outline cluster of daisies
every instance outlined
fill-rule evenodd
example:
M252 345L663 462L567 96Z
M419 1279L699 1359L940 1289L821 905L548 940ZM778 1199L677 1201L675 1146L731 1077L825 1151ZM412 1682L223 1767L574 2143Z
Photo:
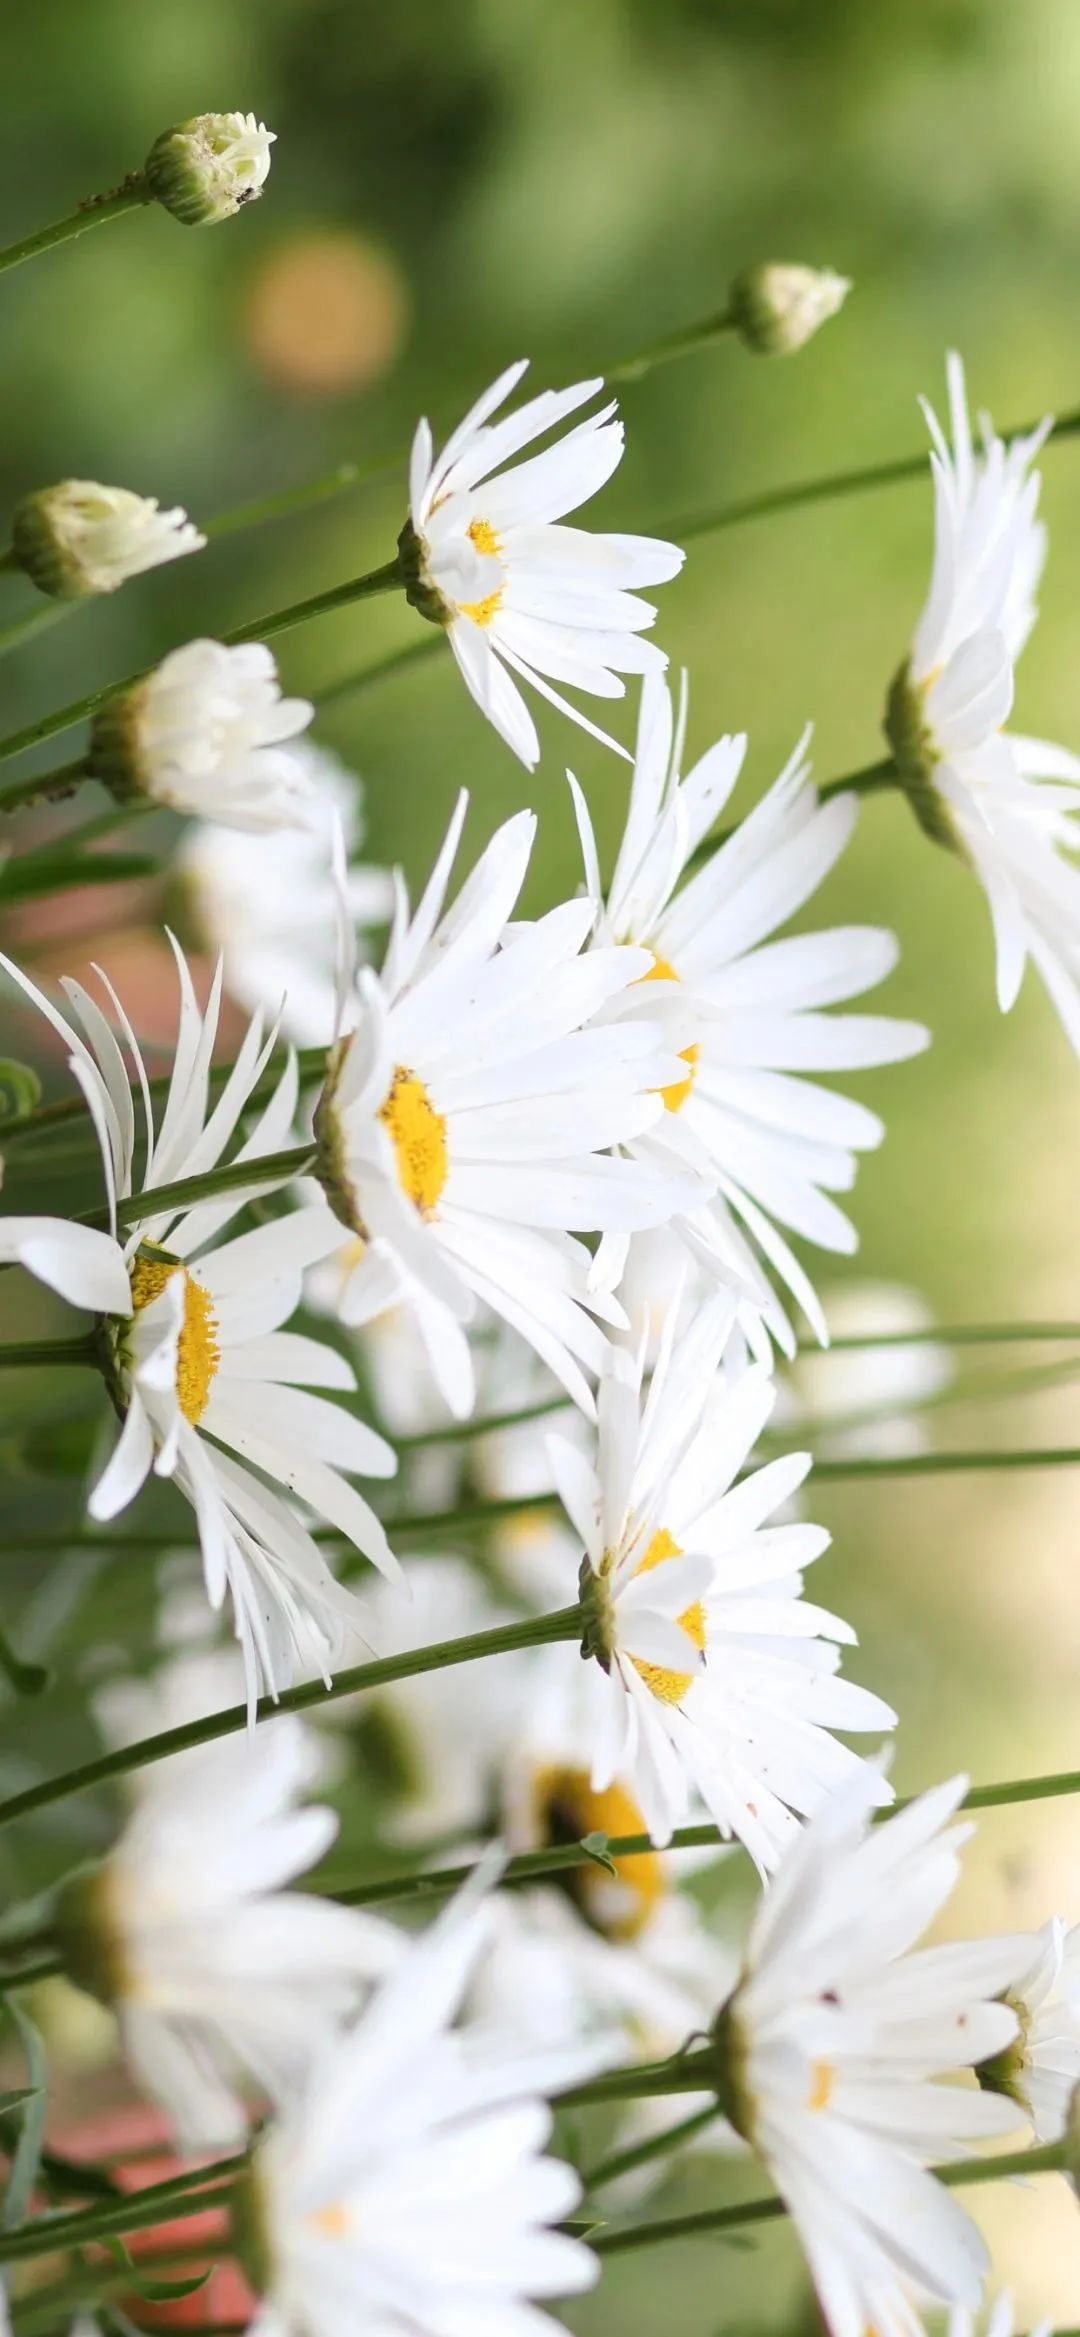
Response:
M438 453L418 429L396 571L413 605L442 629L474 700L528 768L541 752L523 683L603 739L576 699L641 694L623 841L606 884L583 791L571 775L583 866L576 893L532 919L518 914L537 822L521 810L460 870L467 805L461 797L423 893L360 863L356 787L304 740L312 707L283 697L266 647L193 641L102 708L86 766L115 792L189 815L175 863L185 918L217 963L204 1001L172 935L180 1005L168 1079L151 1079L127 1008L105 973L56 1002L6 958L5 975L58 1036L101 1148L101 1200L84 1218L0 1217L0 1253L87 1313L116 1425L87 1504L103 1526L164 1478L189 1505L205 1591L193 1619L190 1573L163 1596L160 1674L100 1698L102 1728L124 1742L245 1699L251 1728L145 1767L127 1826L106 1859L60 1893L53 1932L65 1972L115 2008L133 2069L190 2151L236 2146L260 2120L233 2219L261 2330L335 2336L361 2319L439 2337L523 2337L546 2326L532 2307L593 2282L605 2242L583 2238L581 2173L546 2149L560 2102L603 2093L604 2072L675 2056L697 2147L755 2154L795 2220L832 2337L914 2337L926 2305L978 2310L991 2268L975 2223L933 2169L1002 2134L1062 2137L1080 2072L1080 1941L1065 1931L920 1947L959 1873L961 1779L887 1817L889 1706L840 1667L855 1634L804 1588L829 1539L806 1515L794 1359L799 1318L826 1344L828 1316L794 1243L849 1255L857 1236L840 1202L883 1124L831 1077L917 1055L922 1027L848 1007L890 973L897 945L876 927L784 932L839 861L859 815L853 793L814 790L805 738L747 816L725 828L747 741L724 736L690 762L686 682L673 695L642 589L676 575L677 546L564 526L618 465L623 427L593 381L504 411L524 368L501 375ZM1043 554L1032 439L973 443L957 362L950 366L951 442L931 415L938 534L929 600L887 705L894 769L925 826L972 865L991 903L1003 1007L1031 956L1079 1046L1080 881L1069 863L1080 760L1004 729ZM471 1846L475 1878L423 1933L297 1880L325 1855L337 1821L308 1791L346 1777L357 1747L381 1762L396 1847ZM202 545L185 515L72 481L23 521L24 553L49 541L63 591L92 590ZM438 1669L300 1719L257 1715L260 1697L525 1615L537 1618L537 1645L484 1666ZM691 1821L751 1856L761 1895L743 1942L688 1889L676 1830ZM400 1555L393 1520L472 1501L501 1519L484 1573L452 1554ZM664 2104L644 2085L603 2181L624 2210L648 2176ZM562 1880L499 1888L501 1855L578 1846ZM223 1002L247 1018L233 1062L218 1063ZM228 1612L238 1652L208 1643L205 1606Z

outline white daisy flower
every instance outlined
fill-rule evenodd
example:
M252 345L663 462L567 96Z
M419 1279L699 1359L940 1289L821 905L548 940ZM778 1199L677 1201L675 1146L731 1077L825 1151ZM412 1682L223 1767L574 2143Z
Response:
M73 1880L60 1897L57 1925L66 1972L115 2009L125 2050L139 2082L163 2105L187 2148L228 2147L243 2141L247 2128L245 2097L253 2087L279 2100L370 1986L397 1963L404 1936L376 1917L282 1887L318 1861L335 1838L339 1822L330 1808L297 1806L317 1771L318 1756L298 1719L288 1715L269 1722L255 1738L233 1738L188 1750L135 1776L135 1810L103 1864ZM189 1665L141 1685L142 1698L127 1697L124 1717L144 1730L195 1717Z
M925 830L959 854L975 872L987 896L996 942L998 1004L1006 1012L1014 1004L1029 957L1041 976L1073 1046L1080 1052L1080 872L1059 854L1080 847L1080 758L1060 746L1007 731L1014 695L1014 668L1035 621L1037 589L1045 557L1047 533L1037 517L1040 478L1034 464L1051 422L1006 447L982 416L982 446L973 445L961 360L954 354L947 360L952 447L930 407L923 406L934 442L935 546L930 589L909 656L892 685L885 724L902 783Z
M289 751L304 790L306 829L274 829L253 838L210 819L187 827L181 836L172 871L179 884L183 919L208 955L223 957L226 991L249 1013L261 1007L281 1017L281 1029L300 1046L329 1045L334 1033L335 901L330 838L338 817L350 857L362 841L361 782L330 753L304 740ZM348 911L359 930L388 922L393 904L392 878L386 869L349 864L346 877Z
M948 2081L1011 2042L1016 2016L995 1998L1015 1980L1030 1952L1030 1940L1011 1938L913 1949L956 1885L959 1849L973 1829L948 1826L968 1783L963 1777L924 1795L882 1826L869 1826L867 1798L858 1787L830 1799L788 1854L754 1915L742 1978L717 2027L730 2078L723 2106L767 2168L795 2222L831 2337L921 2337L920 2305L978 2306L989 2267L987 2247L965 2208L926 2171L934 2163L965 2156L973 2143L1010 2131L1017 2113L1003 2100Z
M1080 2084L1080 1925L1069 1929L1055 1917L1028 1943L1032 1952L1028 1966L1005 1997L1018 2022L1018 2032L996 2058L978 2070L981 2085L1010 2097L1030 2119L1039 2142L1056 2142L1067 2130L1073 2093Z
M948 2337L1013 2337L1015 2315L1013 2299L1009 2291L1002 2291L984 2317L964 2307L953 2308L948 2321ZM1052 2323L1048 2320L1042 2320L1030 2330L1030 2337L1051 2337Z
M534 2048L471 2029L450 2029L490 1933L488 1909L459 1903L409 1950L360 2018L312 2067L304 2094L255 2148L244 2218L251 2232L251 2268L262 2302L252 2326L258 2337L337 2337L347 2327L375 2325L389 2337L538 2337L547 2323L524 2300L570 2296L594 2283L596 2261L582 2242L553 2229L580 2201L580 2182L568 2164L541 2155L552 2124L543 2093L598 2065L592 2046Z
M276 1190L282 1180L258 1176L258 1159L281 1149L292 1127L297 1095L296 1063L289 1064L235 1159L253 1164L251 1185L187 1209L155 1209L155 1188L214 1169L230 1147L249 1098L270 1057L276 1036L256 1014L216 1103L209 1105L209 1077L222 991L219 965L205 1015L199 1012L185 960L174 942L180 985L179 1032L164 1112L155 1124L145 1066L127 1016L105 975L96 969L130 1052L143 1098L145 1158L136 1182L136 1114L124 1056L100 1008L74 979L62 984L83 1036L10 960L0 965L38 1007L66 1045L101 1145L111 1232L54 1218L0 1217L0 1260L19 1263L69 1301L102 1317L102 1358L122 1427L116 1446L89 1499L91 1517L108 1522L128 1506L151 1475L170 1478L194 1507L210 1605L231 1599L252 1705L261 1687L275 1695L297 1669L326 1677L355 1609L291 1503L262 1480L267 1476L321 1516L387 1572L397 1571L381 1525L348 1477L393 1475L394 1451L371 1428L311 1389L351 1390L356 1377L345 1358L321 1342L282 1329L300 1300L303 1271L339 1238L321 1202L224 1241L215 1239L254 1193ZM117 1236L117 1202L138 1192L140 1215Z
M753 1368L732 1382L717 1375L733 1311L727 1294L716 1294L675 1341L675 1306L647 1396L643 1400L641 1353L611 1349L601 1384L596 1462L554 1435L549 1445L562 1500L585 1547L580 1589L587 1614L585 1646L606 1675L607 1721L593 1760L593 1785L600 1791L618 1775L631 1780L655 1842L665 1845L697 1793L724 1834L740 1837L763 1872L773 1869L797 1822L864 1766L830 1731L888 1731L896 1717L875 1695L837 1676L840 1643L855 1642L848 1624L802 1599L802 1570L828 1548L829 1535L811 1523L768 1524L809 1471L809 1455L788 1455L737 1481L773 1407L774 1387L766 1372ZM874 1771L871 1786L885 1800L889 1791Z
M313 790L307 762L290 743L310 723L314 709L309 701L282 697L275 659L265 643L249 643L231 648L211 639L197 639L171 653L147 675L111 697L94 718L86 767L121 802L145 798L155 804L252 832L307 826Z
M415 434L410 471L410 515L398 544L407 597L424 616L443 626L467 686L478 706L529 769L538 763L541 746L514 674L620 755L626 752L550 685L557 681L595 697L615 699L625 695L624 674L660 670L668 661L656 645L640 639L657 612L634 588L667 581L680 571L686 554L675 545L647 537L589 533L555 524L599 491L618 467L625 436L612 400L536 456L508 471L501 466L594 398L603 388L602 378L538 395L499 422L491 421L528 369L525 361L511 366L478 400L436 458L430 424L422 419Z
M383 972L356 974L351 928L343 921L338 1042L315 1116L319 1179L337 1217L356 1238L356 1261L340 1299L343 1319L354 1327L400 1302L413 1307L441 1391L455 1415L466 1416L475 1399L473 1362L464 1328L480 1301L526 1337L583 1409L593 1409L585 1372L598 1372L606 1343L593 1314L621 1323L621 1311L606 1293L589 1293L590 1254L572 1234L659 1222L695 1190L684 1174L610 1157L607 1147L630 1142L664 1112L658 1093L675 1060L652 1024L583 1028L648 967L644 952L614 948L584 952L594 913L588 901L568 901L509 937L506 929L525 877L535 830L534 816L523 811L501 827L448 911L444 899L466 805L462 795L430 881L414 915L401 887Z
M206 539L180 506L163 511L156 499L93 481L68 480L26 496L13 517L13 543L17 561L41 591L64 599L112 592L129 579L205 547Z
M859 1069L904 1059L928 1044L923 1026L878 1015L832 1016L824 1011L881 981L897 961L896 939L878 928L845 927L772 941L770 935L808 902L846 847L859 812L852 795L818 803L801 743L780 779L696 873L681 879L731 794L743 762L745 738L722 737L682 779L685 700L676 726L666 682L653 678L644 685L628 821L605 903L588 807L572 777L599 946L633 942L649 951L649 980L606 1009L623 1020L660 1014L681 1057L680 1076L665 1089L663 1116L634 1146L636 1158L696 1173L716 1185L715 1197L680 1215L678 1230L699 1261L742 1293L748 1336L758 1315L789 1353L793 1334L757 1258L794 1297L822 1341L827 1335L821 1307L780 1226L828 1250L851 1254L858 1238L831 1195L851 1189L858 1152L880 1143L884 1126L866 1107L792 1073ZM625 1245L612 1244L606 1269L610 1281L621 1272Z
M950 1349L932 1336L933 1317L922 1295L900 1284L862 1280L822 1294L833 1343L827 1351L804 1351L781 1378L774 1427L802 1423L812 1431L818 1457L903 1456L928 1450L929 1440L923 1409L952 1385L955 1374ZM915 1334L892 1344L891 1333ZM858 1346L845 1347L848 1338L858 1340Z

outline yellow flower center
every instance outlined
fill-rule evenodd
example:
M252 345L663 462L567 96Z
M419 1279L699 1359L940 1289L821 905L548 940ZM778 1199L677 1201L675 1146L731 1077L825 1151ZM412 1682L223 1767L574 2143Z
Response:
M689 1066L686 1079L670 1084L659 1091L668 1110L677 1113L685 1103L693 1088L700 1049L693 1044L680 1052L680 1059ZM679 982L680 978L669 961L654 952L654 963L648 972L640 978L643 982L659 980Z
M183 1276L184 1308L176 1361L176 1393L181 1411L189 1423L197 1425L205 1410L220 1361L217 1321L209 1295L178 1261L137 1254L130 1275L133 1310L137 1315L157 1299L175 1273Z
M675 1672L633 1657L635 1668L652 1693L662 1701L675 1705L680 1704L692 1683L694 1674ZM668 1560L682 1556L683 1552L666 1529L661 1528L652 1538L635 1572L639 1574L650 1571ZM678 1617L679 1624L699 1652L704 1651L706 1640L706 1616L701 1602L695 1602Z
M432 1218L448 1177L448 1155L445 1116L435 1111L424 1084L410 1069L399 1065L394 1071L391 1087L378 1115L393 1143L401 1185L421 1216Z
M311 2228L323 2237L336 2240L346 2237L350 2228L350 2220L347 2207L342 2202L334 2202L313 2212L308 2218Z
M460 604L460 612L468 617L481 629L488 629L502 603L504 589L500 587L479 602Z
M477 552L483 556L499 557L501 553L500 540L490 523L482 519L476 519L470 523L467 533Z
M829 2105L836 2084L836 2071L827 2060L818 2060L812 2065L811 2086L807 2105L812 2112L824 2111Z
M533 1781L537 1831L543 1847L575 1842L594 1832L616 1839L648 1832L641 1809L618 1781L598 1793L591 1785L589 1770L568 1764L553 1764L538 1770ZM615 1888L612 1877L594 1862L566 1874L566 1880L576 1904L595 1928L611 1939L630 1940L640 1936L666 1893L666 1879L659 1854L651 1850L640 1855L614 1859L619 1888Z
M495 590L477 602L460 604L460 611L482 629L489 627L502 603L504 589L501 583ZM477 552L483 557L501 558L501 545L498 535L489 522L476 518L468 525L467 534Z

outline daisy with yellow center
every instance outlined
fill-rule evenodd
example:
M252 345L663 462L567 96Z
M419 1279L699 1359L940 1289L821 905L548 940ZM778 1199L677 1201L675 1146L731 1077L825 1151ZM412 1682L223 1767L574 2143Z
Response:
M601 1793L618 1777L630 1780L655 1843L664 1845L695 1803L703 1803L724 1835L740 1837L764 1873L774 1868L798 1821L865 1765L831 1732L888 1731L896 1717L874 1694L838 1677L839 1644L855 1639L845 1622L803 1599L803 1569L826 1550L829 1536L812 1524L770 1524L808 1472L809 1456L792 1454L745 1475L750 1454L772 1410L775 1386L759 1368L732 1377L721 1368L736 1302L719 1292L681 1321L679 1293L669 1308L651 1382L643 1388L643 1349L613 1348L601 1384L595 1457L553 1435L548 1444L562 1501L585 1549L580 1588L586 1614L584 1648L604 1680L606 1712L593 1738L592 1786ZM888 1789L875 1774L877 1797L888 1799Z
M638 1161L698 1175L706 1195L675 1221L685 1254L738 1295L743 1332L763 1362L772 1339L793 1353L795 1336L780 1295L785 1288L823 1341L826 1324L809 1278L785 1237L789 1231L828 1250L850 1253L857 1243L853 1227L831 1196L852 1186L858 1152L881 1142L883 1124L861 1104L801 1076L809 1071L845 1071L898 1060L927 1044L922 1027L883 1017L821 1012L858 995L888 973L898 954L891 934L858 926L776 940L775 931L807 904L846 846L858 812L854 796L818 803L801 743L780 779L694 873L694 858L728 803L744 762L745 737L722 737L682 776L687 699L675 714L664 677L651 676L643 684L636 756L625 830L611 882L605 894L587 805L573 780L589 893L596 907L595 947L619 942L647 947L651 962L642 985L615 1000L607 1016L660 1018L683 1069L662 1091L664 1114L632 1147ZM606 1240L594 1279L614 1288L627 1266L626 1240Z
M355 1610L353 1598L336 1583L296 1504L316 1512L386 1571L397 1570L380 1524L349 1477L385 1477L395 1470L394 1452L366 1424L313 1390L349 1391L356 1385L352 1367L331 1347L283 1328L300 1301L304 1271L334 1249L340 1234L320 1201L222 1241L223 1230L254 1194L273 1192L281 1179L259 1174L259 1160L287 1144L297 1105L297 1075L291 1060L246 1139L236 1148L241 1118L277 1039L257 1013L214 1105L208 1085L223 983L220 963L204 1014L197 1005L187 965L175 944L181 1009L174 1065L160 1121L155 1121L143 1059L124 1009L103 974L100 978L144 1095L143 1164L136 1181L137 1127L127 1064L109 1021L77 981L63 984L75 1021L71 1022L8 960L0 963L63 1038L101 1142L111 1229L108 1233L58 1219L0 1219L0 1259L18 1261L70 1301L100 1316L100 1346L121 1434L88 1503L93 1519L109 1521L131 1503L151 1474L171 1479L195 1509L209 1602L231 1600L251 1705L262 1691L275 1693L299 1671L329 1674ZM252 1164L251 1184L186 1211L156 1206L155 1189L213 1169L227 1155ZM140 1209L117 1234L117 1202L137 1194Z
M499 830L450 907L445 899L467 801L462 796L430 882L413 914L402 887L382 974L356 968L351 924L343 908L337 1044L316 1113L317 1173L337 1222L359 1243L338 1302L345 1322L360 1327L399 1303L413 1311L441 1395L456 1415L468 1414L474 1400L473 1363L465 1328L480 1304L522 1335L579 1405L592 1412L590 1377L599 1371L606 1346L599 1321L622 1322L617 1304L589 1289L591 1257L577 1235L655 1225L698 1191L692 1179L612 1156L663 1115L661 1091L682 1069L652 1023L587 1029L595 1016L649 971L646 952L617 946L585 952L594 917L589 902L567 901L530 926L509 926L528 865L536 827L532 814L522 811Z
M624 430L612 401L516 468L503 468L518 452L559 427L603 389L602 380L585 381L559 393L543 392L497 422L492 420L527 371L523 362L510 367L483 395L436 456L430 426L422 420L415 435L410 471L410 514L398 543L407 595L422 615L443 627L467 687L482 711L525 765L535 768L540 751L536 729L515 675L619 754L625 752L551 684L560 683L595 697L618 699L626 692L622 675L662 671L668 661L658 646L640 637L655 621L656 609L634 589L668 580L680 570L685 555L680 547L649 537L593 534L556 524L601 489L622 459Z

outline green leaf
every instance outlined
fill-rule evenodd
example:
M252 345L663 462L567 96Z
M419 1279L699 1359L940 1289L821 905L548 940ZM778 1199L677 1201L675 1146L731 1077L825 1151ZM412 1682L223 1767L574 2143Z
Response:
M123 2240L115 2235L101 2235L99 2242L124 2275L127 2286L143 2300L155 2303L179 2301L196 2293L205 2286L211 2275L212 2266L196 2274L157 2278L141 2270L139 2263Z
M612 1875L617 1877L618 1869L608 1850L609 1836L603 1832L593 1832L581 1839L580 1847L590 1859Z
M41 1098L41 1083L36 1072L29 1066L14 1059L0 1058L0 1127L6 1122L21 1117L34 1109Z
M34 1696L41 1693L48 1685L50 1676L46 1668L36 1663L28 1663L17 1657L4 1633L0 1630L0 1670L16 1694L24 1696Z
M0 875L0 898L5 906L65 889L129 880L160 874L160 865L156 857L143 853L118 852L105 855L31 854L8 863Z
M12 2155L8 2186L0 2216L0 2229L10 2230L24 2220L40 2169L47 2104L47 2068L44 2047L39 2033L16 2000L9 1998L4 2001L7 2015L18 2031L27 2067L29 2098L24 2106L19 2137Z

